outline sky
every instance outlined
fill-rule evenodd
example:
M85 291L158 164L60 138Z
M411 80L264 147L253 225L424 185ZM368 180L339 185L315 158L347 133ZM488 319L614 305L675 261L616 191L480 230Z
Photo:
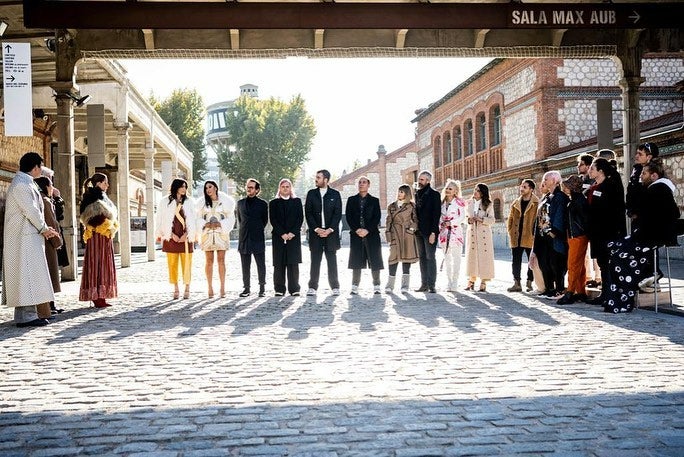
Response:
M429 104L438 100L488 63L490 59L440 58L324 59L288 58L282 59L239 60L121 60L122 65L127 69L129 78L144 96L154 93L157 98L165 98L176 88L196 89L206 105L236 99L239 95L239 86L250 83L259 86L259 98L274 97L286 101L299 94L304 98L308 112L313 117L317 131L305 170L307 176L324 167L337 177L345 170L350 171L356 159L362 164L377 158L378 146L382 144L389 153L414 140L415 124L411 122L417 108L426 108Z

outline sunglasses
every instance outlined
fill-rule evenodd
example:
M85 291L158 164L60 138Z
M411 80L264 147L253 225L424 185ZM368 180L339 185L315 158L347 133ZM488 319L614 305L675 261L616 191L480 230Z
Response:
M647 150L650 156L651 155L652 155L651 149L652 145L651 143L644 143L643 145L643 149Z

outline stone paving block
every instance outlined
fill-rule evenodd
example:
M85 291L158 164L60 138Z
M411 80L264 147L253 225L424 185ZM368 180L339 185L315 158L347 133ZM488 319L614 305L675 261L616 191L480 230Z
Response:
M77 455L82 452L83 448L79 447L68 447L66 448L51 448L32 450L30 455L33 457L45 457L62 456Z

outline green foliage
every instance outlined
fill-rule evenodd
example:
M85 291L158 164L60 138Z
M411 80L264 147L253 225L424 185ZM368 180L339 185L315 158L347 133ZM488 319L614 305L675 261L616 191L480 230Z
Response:
M249 178L254 178L260 181L262 199L271 199L276 192L279 180L283 178L295 179L300 173L300 168L307 160L316 131L313 119L307 113L304 101L300 96L293 97L289 103L273 98L262 100L247 96L243 96L236 101L234 107L227 112L226 125L232 146L217 151L219 165L223 172L236 183L238 193L244 195L244 183Z
M175 89L166 100L157 100L152 94L149 101L161 117L178 137L181 142L193 155L193 179L196 186L203 181L207 168L207 159L204 140L205 136L204 124L205 108L202 98L195 89Z

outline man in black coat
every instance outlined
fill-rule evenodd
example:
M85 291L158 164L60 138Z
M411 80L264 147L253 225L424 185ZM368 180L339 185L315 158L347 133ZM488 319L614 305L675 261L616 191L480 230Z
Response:
M300 295L299 272L299 264L302 260L300 232L304 217L302 204L300 199L296 198L292 190L292 182L288 179L281 179L277 197L269 202L269 214L272 227L272 244L274 275L273 275L275 296L283 296L286 290L285 278L287 273L287 287L291 295L296 296Z
M257 266L259 285L259 296L263 297L265 293L265 241L264 230L268 220L268 203L257 196L260 190L260 183L255 179L250 178L246 182L246 197L237 202L237 217L239 228L239 241L238 248L241 258L244 290L240 293L240 297L247 297L250 293L251 258L253 255Z
M381 213L379 199L369 194L370 181L367 177L363 176L358 179L357 185L359 193L348 198L345 211L346 218L350 231L350 252L348 268L353 270L351 294L357 294L360 281L361 270L370 266L375 294L380 294L380 271L383 266L379 228Z
M661 159L652 159L642 167L640 178L645 189L642 210L639 214L640 223L632 235L610 244L610 271L612 287L605 293L603 306L606 312L619 313L632 311L637 291L642 280L654 276L654 254L660 246L676 244L677 228L680 212L674 197L675 186L665 175Z
M308 228L308 236L311 259L309 287L307 295L311 296L315 295L319 284L320 266L323 254L325 253L328 270L328 279L333 295L339 295L339 284L337 266L336 252L340 247L339 225L341 220L342 208L341 193L327 186L331 175L328 170L323 169L316 173L315 183L316 188L310 190L307 194L305 205L305 215Z
M418 180L418 185L419 189L416 193L416 208L418 223L418 230L416 233L416 239L420 261L421 281L421 285L417 292L426 292L435 293L435 286L437 274L436 258L435 255L439 230L439 224L441 213L441 201L439 192L431 188L430 183L432 178L432 174L425 170L420 173Z

